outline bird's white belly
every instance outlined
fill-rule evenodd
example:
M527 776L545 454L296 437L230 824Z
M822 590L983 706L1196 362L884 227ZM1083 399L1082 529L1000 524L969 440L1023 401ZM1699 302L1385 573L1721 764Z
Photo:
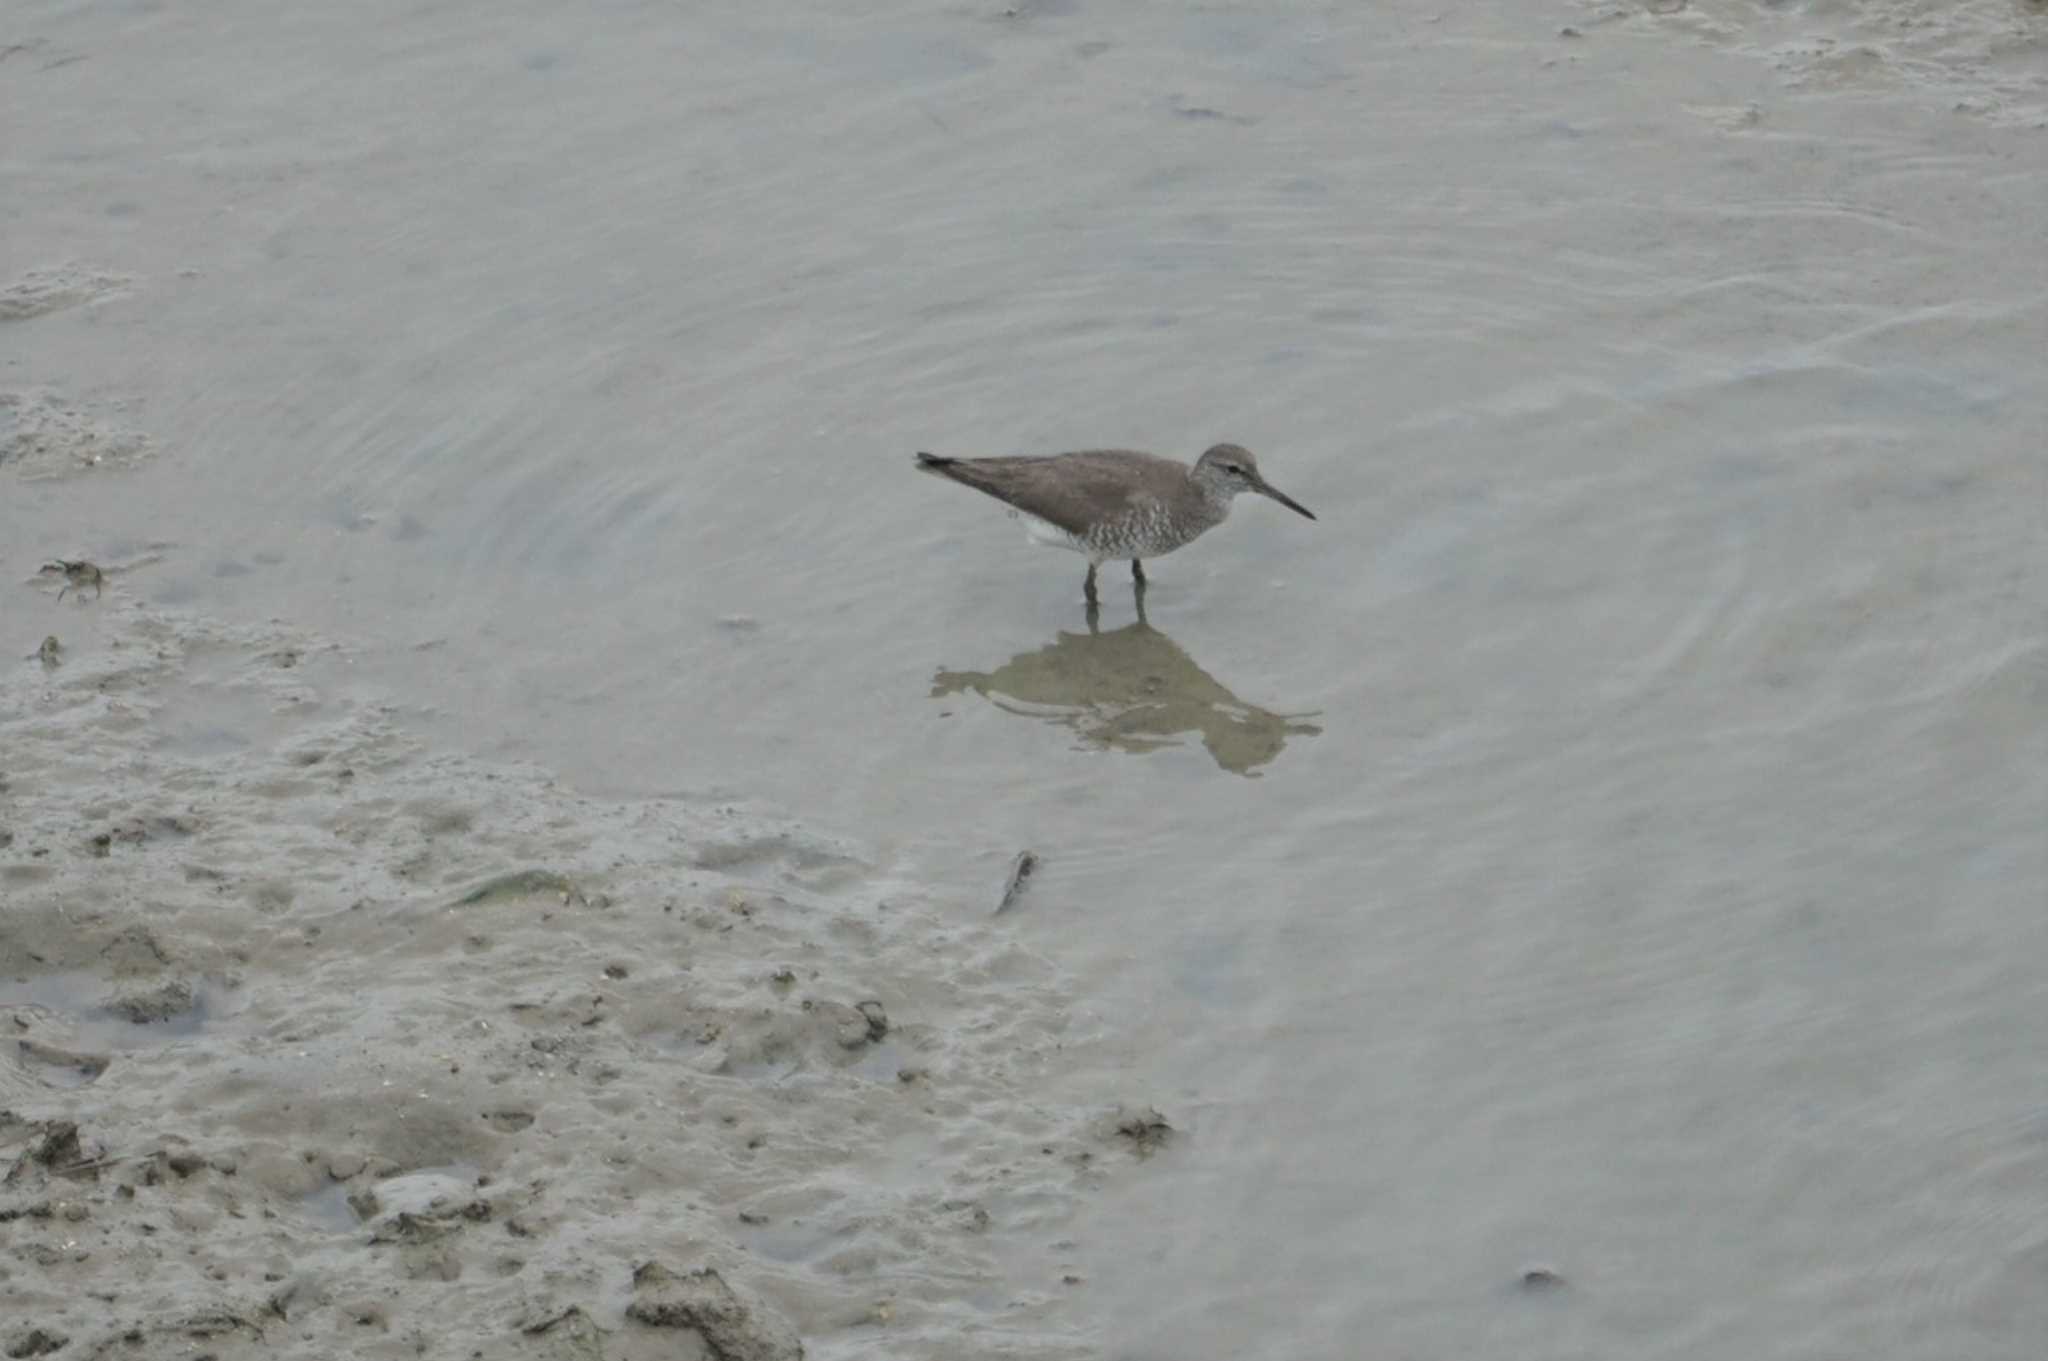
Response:
M1062 548L1087 554L1089 550L1073 535L1053 524L1027 512L1011 509L1008 514L1023 523L1029 540L1042 546Z

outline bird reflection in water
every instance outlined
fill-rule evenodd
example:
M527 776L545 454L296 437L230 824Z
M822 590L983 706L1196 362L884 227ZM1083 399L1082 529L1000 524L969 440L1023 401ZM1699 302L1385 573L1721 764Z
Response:
M1281 715L1244 702L1202 670L1171 638L1149 625L1141 609L1136 623L1106 633L1099 630L1096 610L1089 610L1087 634L1061 632L1052 644L1017 656L991 673L941 670L935 674L931 697L938 698L972 690L1005 711L1058 723L1074 731L1086 746L1142 753L1177 744L1181 734L1196 733L1220 768L1251 777L1280 754L1289 738L1318 735L1320 727L1302 720L1316 715Z

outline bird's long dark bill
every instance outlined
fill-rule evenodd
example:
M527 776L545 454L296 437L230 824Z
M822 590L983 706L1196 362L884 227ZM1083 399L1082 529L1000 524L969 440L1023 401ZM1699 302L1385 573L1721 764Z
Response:
M1299 514L1312 520L1317 519L1314 514L1292 499L1269 484L1261 482L1257 485L1259 491Z

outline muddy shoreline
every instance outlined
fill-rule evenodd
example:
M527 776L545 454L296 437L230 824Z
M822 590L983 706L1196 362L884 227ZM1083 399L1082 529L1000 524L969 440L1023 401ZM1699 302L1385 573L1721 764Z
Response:
M382 701L351 693L347 647L279 626L241 628L137 605L116 592L57 614L63 661L17 660L0 692L0 876L9 908L0 918L0 1214L8 1355L423 1356L676 1356L680 1329L717 1357L859 1354L1077 1356L1088 1350L1063 1330L1060 1300L1081 1284L1057 1247L1060 1223L1081 1197L1152 1150L1145 1121L1036 1104L1031 1081L1072 1039L1058 972L980 905L940 902L880 872L854 847L758 809L585 799L536 770L490 766L412 740Z

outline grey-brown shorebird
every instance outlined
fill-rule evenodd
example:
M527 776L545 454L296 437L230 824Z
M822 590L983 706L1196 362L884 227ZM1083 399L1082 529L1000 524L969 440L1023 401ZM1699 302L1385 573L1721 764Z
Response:
M1045 456L954 458L917 453L917 467L980 491L1008 505L1035 542L1080 552L1090 560L1083 592L1091 605L1097 602L1096 569L1107 560L1129 558L1136 589L1142 594L1146 581L1141 560L1172 552L1225 520L1234 497L1243 492L1261 493L1313 521L1315 515L1265 481L1252 454L1238 444L1222 443L1209 448L1192 467L1180 461L1133 450L1088 450Z

